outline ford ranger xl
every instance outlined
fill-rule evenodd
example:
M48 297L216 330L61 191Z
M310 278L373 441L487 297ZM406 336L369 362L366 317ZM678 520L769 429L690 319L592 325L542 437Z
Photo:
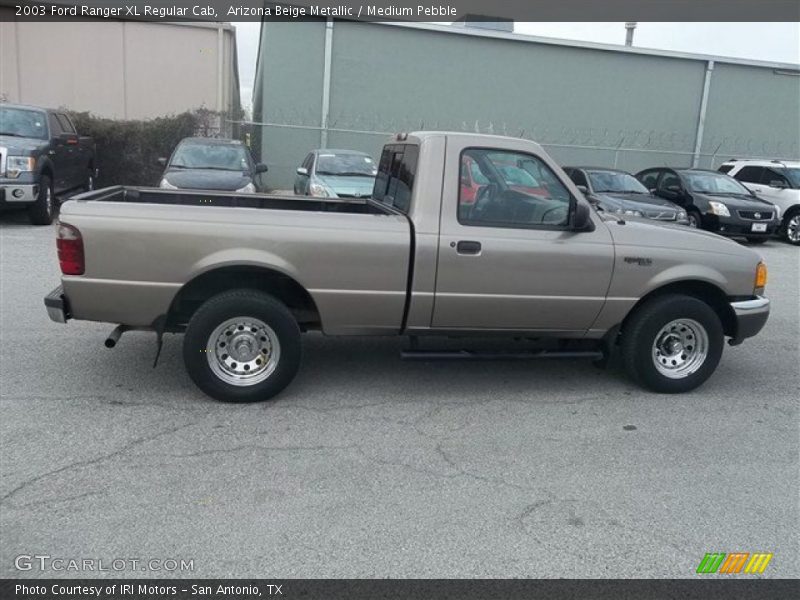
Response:
M763 296L767 273L758 254L728 239L705 231L596 213L568 177L536 143L522 139L462 133L424 132L395 135L382 150L372 198L366 200L115 187L82 194L64 204L56 238L63 283L44 299L53 321L88 320L118 324L105 342L111 348L125 330L155 331L159 350L163 333L184 333L183 358L190 377L202 391L218 400L248 402L268 399L289 385L301 361L301 332L317 330L327 335L405 335L411 340L405 358L588 357L602 363L618 352L628 373L644 387L667 394L692 390L708 379L720 361L726 337L733 346L762 330L769 313L769 300ZM502 171L508 164L536 173L539 186L531 191L510 185ZM467 199L460 184L464 169L476 166L486 183ZM463 345L451 350L421 347L446 337ZM506 344L498 352L474 347L480 339ZM531 345L518 350L519 339Z

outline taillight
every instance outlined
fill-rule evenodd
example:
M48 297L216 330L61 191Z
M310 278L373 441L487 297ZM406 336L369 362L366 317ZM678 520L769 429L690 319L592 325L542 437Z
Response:
M83 275L85 268L83 241L79 230L75 227L68 224L59 222L57 225L57 247L60 266L62 273L66 275Z

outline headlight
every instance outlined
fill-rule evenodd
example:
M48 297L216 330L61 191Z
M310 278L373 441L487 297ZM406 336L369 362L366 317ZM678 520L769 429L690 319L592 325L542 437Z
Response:
M255 193L256 189L253 183L252 182L245 185L245 186L241 188L236 190L237 193Z
M709 202L710 207L708 212L715 215L720 216L729 217L731 216L727 206L723 203L714 201Z
M323 185L316 183L312 183L309 187L309 192L311 196L322 197L328 197L332 195L327 188Z
M687 220L688 218L687 212L683 210L679 210L676 214L676 220L680 221Z
M165 189L178 189L178 187L170 183L166 178L162 178L160 182L159 187Z
M643 213L637 210L617 208L612 212L619 215L633 216L636 217L642 217Z
M6 166L7 176L10 178L17 178L21 172L30 172L34 170L36 162L35 157L15 156L8 156L7 159Z

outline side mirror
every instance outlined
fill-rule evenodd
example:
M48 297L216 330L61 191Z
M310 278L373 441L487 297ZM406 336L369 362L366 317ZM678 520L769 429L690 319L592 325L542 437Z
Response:
M594 226L590 214L590 208L582 202L576 202L573 215L572 228L575 231L590 231L594 229Z
M157 162L160 166L165 167L167 163L167 158L163 157L159 157L157 160Z
M578 185L576 186L579 191L585 195L588 195L589 193L588 187L584 185Z
M308 174L308 170L304 167L299 167L295 170L298 175L307 176Z
M780 189L785 189L787 186L785 182L781 180L773 180L769 182L769 187Z
M265 173L268 171L268 166L265 164L261 163L257 163L255 166L255 170L256 174Z

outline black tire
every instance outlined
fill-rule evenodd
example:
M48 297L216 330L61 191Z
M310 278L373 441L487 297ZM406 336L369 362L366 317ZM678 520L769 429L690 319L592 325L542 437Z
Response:
M701 216L699 212L695 210L688 210L687 213L687 217L689 221L688 226L693 228L702 229L702 220Z
M783 240L792 245L800 246L800 209L796 208L792 209L785 215L781 229L781 233Z
M679 294L669 294L652 299L637 308L625 324L622 333L622 354L625 367L629 375L641 385L653 391L663 393L682 393L697 388L709 378L716 368L721 357L724 344L724 332L719 318L711 307L697 298ZM664 347L656 341L668 342L671 337L688 336L689 340L683 338L679 344L671 349L679 353L688 352L681 358L675 356L679 367L671 367L668 363L669 356L656 354L656 347ZM662 370L680 369L680 364L699 349L701 345L705 346L705 357L696 364L696 369L682 373L675 371L671 377L664 375ZM680 325L672 331L664 332L665 327L676 322L688 326L689 333ZM702 344L702 333L698 331L691 335L694 326L699 326L706 335L706 343ZM656 366L656 360L663 362L663 366ZM700 357L700 351L693 354Z
M50 225L53 221L56 211L56 201L51 178L46 175L42 175L39 184L39 189L36 201L28 208L29 221L34 225Z
M196 385L209 396L223 402L257 402L267 400L282 391L294 378L299 368L301 357L300 330L291 312L280 302L268 295L252 290L240 289L216 295L204 303L191 318L186 331L183 344L183 357L188 374ZM241 318L266 326L269 332L277 338L277 358L271 372L263 380L246 384L236 385L226 381L223 377L248 377L252 374L232 375L225 370L219 355L209 356L209 352L216 353L216 339L234 340L237 335L245 336L246 350L256 352L246 360L254 361L263 356L248 345L251 337L258 346L258 339L266 341L254 328L252 337L246 327L242 334L237 333L242 327L232 327L231 333L224 332L228 337L210 339L223 324ZM240 360L232 357L236 351L230 342L231 358L226 354L220 355L229 360ZM270 343L270 355L261 350L270 362L274 356L274 348ZM232 362L233 368L242 367L246 358L240 363ZM222 371L222 376L215 373L214 368ZM215 367L211 366L216 359Z
M747 241L749 244L758 245L764 244L767 240L767 238L763 237L746 237Z

